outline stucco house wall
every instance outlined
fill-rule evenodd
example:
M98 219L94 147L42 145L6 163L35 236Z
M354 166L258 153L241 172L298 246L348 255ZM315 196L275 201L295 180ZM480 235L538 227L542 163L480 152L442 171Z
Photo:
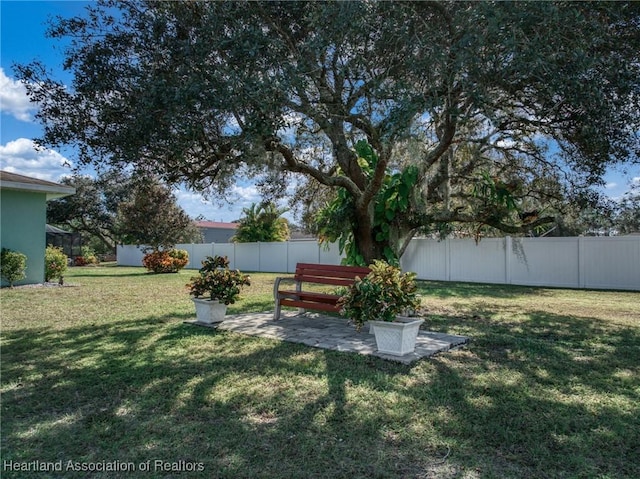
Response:
M25 254L27 259L26 279L16 284L40 283L44 281L44 266L45 234L42 227L46 222L46 194L41 194L19 191L14 191L2 189L0 193L1 211L1 223L0 227L1 235L1 246Z
M238 223L211 222L210 221L200 221L195 224L200 230L203 236L203 243L227 243L235 234L238 227Z
M27 263L26 278L15 284L25 284L42 283L44 279L44 254L46 246L46 202L51 199L69 195L75 192L74 188L21 175L0 171L0 247L18 251L27 256ZM6 282L2 281L3 287Z

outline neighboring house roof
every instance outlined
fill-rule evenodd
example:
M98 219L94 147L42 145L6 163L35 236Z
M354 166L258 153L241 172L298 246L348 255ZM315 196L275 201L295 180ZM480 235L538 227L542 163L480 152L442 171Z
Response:
M47 200L71 195L75 193L75 188L68 186L59 184L22 175L5 171L0 171L0 188L41 193L45 193Z
M212 222L214 221L197 221L196 226L200 228L206 228L229 229L238 229L238 223Z
M46 233L53 234L70 235L74 234L73 233L56 227L48 224L46 224Z
M317 237L314 235L305 233L298 231L291 231L290 236L290 241L316 241Z

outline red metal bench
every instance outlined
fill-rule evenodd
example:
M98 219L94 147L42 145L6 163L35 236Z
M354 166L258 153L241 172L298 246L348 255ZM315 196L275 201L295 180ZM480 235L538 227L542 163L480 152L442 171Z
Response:
M309 309L330 312L338 312L337 300L341 297L336 294L308 291L303 290L303 283L339 286L351 286L354 282L356 277L364 277L371 271L368 267L362 267L303 263L297 263L294 277L280 277L276 278L274 286L275 311L274 320L279 320L282 306L298 307L302 310ZM295 281L295 289L279 289L282 281Z

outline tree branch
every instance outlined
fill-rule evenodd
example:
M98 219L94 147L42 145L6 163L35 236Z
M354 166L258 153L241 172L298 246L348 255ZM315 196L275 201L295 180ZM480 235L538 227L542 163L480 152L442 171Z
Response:
M298 161L292 150L282 143L276 138L269 138L264 141L266 151L274 151L280 153L284 161L283 169L292 172L299 173L303 173L312 177L322 184L331 187L342 187L346 189L356 198L360 197L362 193L356 184L348 177L341 175L337 176L326 173L305 163Z

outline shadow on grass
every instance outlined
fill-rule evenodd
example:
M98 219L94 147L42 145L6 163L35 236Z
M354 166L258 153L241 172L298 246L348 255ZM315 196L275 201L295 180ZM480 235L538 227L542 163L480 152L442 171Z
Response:
M313 412L333 403L333 388L327 393L323 355L316 353L309 355L305 346L264 340L175 323L176 315L91 327L85 326L56 331L14 330L3 336L3 459L17 461L56 461L60 459L87 462L114 460L140 462L150 459L180 459L206 462L208 471L200 477L211 477L212 471L218 477L259 477L268 469L275 477L283 466L271 449L280 448L291 441L290 434L306 435L301 432L313 418ZM304 377L315 370L309 394L318 400L297 397L296 379ZM305 470L306 455L285 466L299 473ZM6 470L6 477L31 477L22 471L16 475ZM268 427L271 416L278 418L275 429ZM309 454L318 439L308 438Z
M133 272L127 273L123 272L103 271L96 270L95 272L88 273L78 272L74 272L69 275L67 279L71 281L75 278L104 278L109 277L114 278L137 277L147 277L153 275L153 273L150 273L144 270L140 270L139 272Z
M463 282L430 281L422 280L418 282L418 292L426 297L433 296L441 298L447 298L458 297L462 298L479 297L502 298L511 298L520 297L524 295L538 295L543 294L543 289L529 286L520 286L496 284L467 283Z
M203 464L205 470L185 473L183 477L459 477L468 473L478 477L637 477L640 471L637 459L640 426L638 418L638 330L606 328L602 321L537 312L517 325L495 324L459 319L456 326L474 332L471 348L408 367L370 357L308 348L304 346L181 324L186 316L157 316L96 327L82 326L59 331L24 329L2 334L3 461L128 461L138 464L148 460ZM6 472L2 477L39 477L43 475ZM154 470L144 477L172 477L170 473ZM64 477L85 477L87 473L71 472ZM104 477L132 477L124 473Z
M528 319L513 324L457 318L451 322L456 330L463 329L474 337L469 350L459 353L455 364L445 359L436 362L435 378L423 394L414 389L409 392L425 402L425 407L443 411L444 421L434 424L442 435L450 438L461 449L483 458L476 467L483 472L482 477L550 477L549 470L562 477L639 477L640 467L633 457L640 453L640 370L640 335L637 328L610 326L601 319L556 315L541 310L528 314Z

